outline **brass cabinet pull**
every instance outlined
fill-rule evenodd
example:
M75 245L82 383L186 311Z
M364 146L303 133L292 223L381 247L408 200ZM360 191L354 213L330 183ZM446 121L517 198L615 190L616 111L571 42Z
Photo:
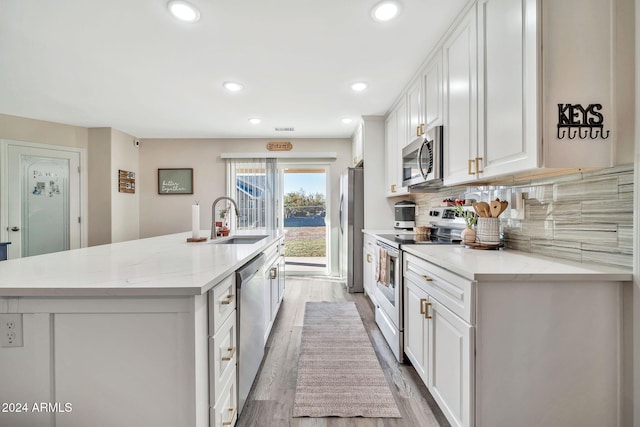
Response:
M424 315L425 313L425 305L424 305L427 301L427 299L425 298L421 298L420 301L420 314Z
M391 187L391 192L396 192L396 184L392 184Z
M420 135L424 135L425 133L424 126L425 126L424 124L420 124L419 128L420 134Z
M276 279L277 277L277 269L276 267L272 267L270 270L270 279Z
M433 304L430 302L426 302L425 306L425 310L424 317L426 319L431 319L432 317L429 313L429 307Z
M367 254L367 263L371 263L372 262L372 258L370 254Z
M421 275L422 279L425 281L429 282L433 281L433 278L430 277L426 275Z
M227 349L229 353L221 358L222 361L228 361L232 359L235 353L236 349L235 347L229 347L231 348L227 348Z
M472 169L472 164L474 164L474 160L472 159L470 160L468 160L468 175L475 175L475 172L472 172L471 167Z
M227 409L230 412L230 416L228 420L222 422L223 425L231 425L236 414L237 408L235 407L231 407Z
M231 303L234 299L236 297L232 294L228 295L224 298L225 299L218 301L223 305L227 305Z
M420 126L417 126L416 131L416 136L420 136L421 135L420 130Z
M478 174L483 173L483 170L480 169L480 165L479 165L483 160L483 158L481 157L476 157L475 159L475 163L476 173Z

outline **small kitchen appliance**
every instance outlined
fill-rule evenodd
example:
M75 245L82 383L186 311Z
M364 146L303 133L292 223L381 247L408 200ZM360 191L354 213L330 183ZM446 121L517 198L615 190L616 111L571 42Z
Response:
M412 230L415 226L415 214L416 206L414 202L410 201L399 201L394 206L395 216L394 227L395 229L406 230Z

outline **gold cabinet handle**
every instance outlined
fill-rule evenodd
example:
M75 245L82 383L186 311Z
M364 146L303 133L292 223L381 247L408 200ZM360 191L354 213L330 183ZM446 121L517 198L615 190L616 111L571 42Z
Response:
M432 317L429 313L429 308L432 304L431 302L427 302L425 303L424 318L427 319L431 319Z
M416 129L416 136L420 136L420 126L417 126Z
M228 295L223 299L218 302L223 305L227 305L231 303L234 300L235 296L236 295L231 294L229 295Z
M392 184L391 187L391 192L396 192L396 184Z
M230 361L233 357L236 351L236 348L234 347L229 347L231 348L227 348L228 354L222 357L221 360L224 361Z
M468 175L475 175L475 172L472 172L472 164L474 164L474 160L473 159L469 159L471 160L468 160Z
M230 416L228 420L222 422L223 425L231 425L236 414L237 408L235 407L231 407L227 409L230 414Z
M424 124L420 124L419 128L420 130L420 135L424 135L425 133Z
M425 304L427 301L427 299L425 298L421 298L420 301L420 314L424 315L425 313Z
M372 262L372 258L370 254L367 254L367 263L371 263Z
M270 279L276 279L277 277L277 269L276 267L272 267L270 270Z
M421 278L425 281L429 282L433 281L433 278L430 277L426 275L421 275Z
M483 173L483 170L480 169L480 162L483 162L483 158L481 157L476 157L475 160L475 165L476 173L478 174Z

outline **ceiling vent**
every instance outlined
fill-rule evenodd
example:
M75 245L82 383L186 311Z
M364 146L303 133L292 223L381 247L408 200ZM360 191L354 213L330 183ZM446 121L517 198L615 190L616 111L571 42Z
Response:
M275 131L280 132L292 132L295 130L294 127L275 127Z

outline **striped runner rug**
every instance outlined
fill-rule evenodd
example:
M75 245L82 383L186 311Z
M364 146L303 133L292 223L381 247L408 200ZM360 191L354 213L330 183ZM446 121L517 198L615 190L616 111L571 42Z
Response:
M400 414L354 302L306 302L299 357L297 382L293 413L293 417L368 417L401 418Z

